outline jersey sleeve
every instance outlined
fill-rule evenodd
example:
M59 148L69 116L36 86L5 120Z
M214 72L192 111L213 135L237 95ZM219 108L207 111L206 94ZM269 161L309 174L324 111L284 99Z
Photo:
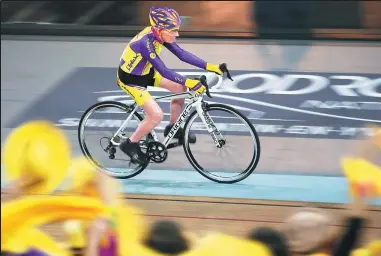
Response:
M182 61L194 66L198 67L202 69L206 69L207 64L206 61L203 60L194 55L187 51L181 48L177 43L173 42L174 43L164 43L164 46Z
M140 49L142 57L144 58L151 63L152 67L160 73L163 77L167 78L167 79L180 84L185 85L186 79L185 77L167 68L163 62L157 54L156 54L154 46L151 40L147 39L142 42L144 44Z

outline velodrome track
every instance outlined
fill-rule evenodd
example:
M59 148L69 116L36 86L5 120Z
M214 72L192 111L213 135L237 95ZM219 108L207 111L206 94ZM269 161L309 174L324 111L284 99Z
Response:
M170 156L166 162L160 165L154 165L134 179L126 181L124 191L129 201L143 208L149 220L160 218L172 218L181 222L185 227L195 231L210 229L220 230L239 235L246 233L251 226L258 225L279 226L287 214L299 206L307 204L321 205L340 216L343 212L341 204L348 201L345 181L342 177L338 159L341 155L355 152L358 141L354 138L335 136L324 136L317 138L310 136L295 136L288 134L266 133L263 129L261 134L262 155L256 173L243 182L232 185L221 185L210 182L193 170L187 161L181 148L171 151ZM121 39L71 38L59 39L52 37L2 37L1 52L1 140L3 144L6 137L16 125L27 120L37 118L46 118L55 122L67 118L76 118L87 107L99 100L99 96L93 92L103 92L102 97L106 96L119 97L124 95L120 92L115 92L114 69L125 44ZM227 62L232 71L253 70L267 72L278 72L287 68L294 72L319 72L347 74L360 74L379 77L381 53L378 45L339 45L335 43L318 43L303 45L268 45L267 53L262 50L263 45L254 45L250 42L232 41L187 41L183 42L183 47L212 62ZM367 235L373 236L381 231L381 209L377 201L369 215L371 219L367 227ZM61 126L67 134L73 146L73 155L80 155L75 126ZM169 67L188 71L189 67L165 51L163 57ZM272 125L274 121L264 118L255 120L260 124ZM285 57L280 53L282 49L294 53ZM57 235L61 235L56 227L47 227ZM10 196L2 193L2 199L7 200ZM213 52L203 50L213 45ZM345 124L356 126L353 120ZM282 120L280 124L286 125L288 120ZM297 114L293 114L294 119L301 118ZM380 116L374 120L381 123Z

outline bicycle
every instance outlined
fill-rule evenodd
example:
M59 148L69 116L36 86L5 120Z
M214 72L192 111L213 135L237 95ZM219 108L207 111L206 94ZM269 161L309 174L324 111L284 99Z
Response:
M168 158L168 150L182 145L186 156L191 165L204 177L215 182L230 184L241 181L249 176L255 169L259 161L260 155L260 141L256 130L246 116L234 108L227 105L218 103L210 104L203 100L203 95L198 96L192 91L176 94L171 94L159 97L154 97L155 101L159 101L184 98L190 101L185 107L181 114L165 139L160 143L154 130L149 133L140 143L142 150L147 156L148 161L134 168L130 174L124 174L120 176L111 174L114 178L123 179L131 178L141 173L148 165L150 161L157 163L162 163ZM227 147L227 142L208 112L213 110L220 110L232 114L249 127L250 134L253 140L254 148L254 152L247 168L235 178L216 178L215 175L204 169L197 161L190 149L190 144L188 141L188 135L193 121L199 116L207 131L206 134L210 134L217 149ZM122 111L121 113L128 115L119 128L111 137L105 137L108 141L107 147L102 147L102 143L100 142L103 151L107 153L109 159L115 159L116 150L120 144L121 140L128 139L124 131L133 117L140 123L145 116L138 113L139 106L135 103L129 105L116 101L104 101L95 104L88 108L81 117L78 128L78 138L81 150L87 159L96 167L102 171L110 173L116 173L99 164L91 155L85 141L84 131L90 116L97 110L106 108L116 108ZM175 142L171 142L175 134L185 121L183 137ZM210 99L211 97L206 75L202 75L199 79L206 87L205 93ZM227 76L231 81L232 79L226 65L221 63L220 68ZM192 108L196 109L191 113Z

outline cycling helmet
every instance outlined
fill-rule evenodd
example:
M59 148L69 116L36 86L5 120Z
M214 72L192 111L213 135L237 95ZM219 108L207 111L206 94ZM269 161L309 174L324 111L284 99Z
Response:
M150 23L153 27L163 29L170 30L175 29L179 29L179 28L181 24L181 19L178 13L173 9L165 7L151 7L150 10L149 15Z

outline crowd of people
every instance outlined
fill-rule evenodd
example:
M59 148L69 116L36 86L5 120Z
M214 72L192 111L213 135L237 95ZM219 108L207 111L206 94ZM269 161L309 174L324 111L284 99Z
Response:
M143 211L125 200L119 192L121 182L99 171L84 157L72 157L71 145L64 132L48 121L38 120L24 123L10 134L4 144L2 152L4 172L7 182L6 193L13 193L13 199L2 203L1 216L1 255L132 255L142 256L167 255L221 255L230 255L282 256L299 254L321 256L325 255L346 256L372 256L381 255L381 234L366 243L359 243L367 220L365 215L370 198L379 198L381 194L381 168L365 157L374 157L381 146L380 128L374 127L378 134L365 142L364 154L342 158L341 163L344 174L348 181L348 191L351 201L343 229L337 231L338 220L323 209L317 208L301 208L286 219L279 229L263 226L254 228L244 237L234 236L215 231L199 236L182 228L178 223L168 220L162 220L149 225L144 216ZM40 227L49 223L60 223L65 240L60 241L43 231Z

